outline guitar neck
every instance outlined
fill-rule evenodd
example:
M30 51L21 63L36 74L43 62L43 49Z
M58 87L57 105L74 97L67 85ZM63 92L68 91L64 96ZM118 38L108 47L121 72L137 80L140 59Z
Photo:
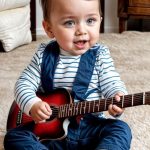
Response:
M121 96L121 98L119 102L116 101L114 97L111 98L98 100L94 101L84 101L75 103L67 104L59 106L58 111L58 116L56 117L61 118L74 116L81 115L88 113L92 113L104 111L107 111L110 104L114 104L120 107L121 108L131 107L135 106L142 105L150 104L150 92L142 92L144 93L139 93L127 95Z

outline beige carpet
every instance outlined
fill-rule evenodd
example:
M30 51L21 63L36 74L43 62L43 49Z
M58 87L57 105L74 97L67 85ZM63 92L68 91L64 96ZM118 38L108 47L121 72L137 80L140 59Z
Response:
M139 92L150 91L150 33L130 32L125 32L121 34L101 34L101 38L100 41L105 44L109 47L115 62L116 67L122 78L126 84L129 93L135 93ZM8 53L4 53L0 52L0 138L0 142L2 143L2 136L5 134L5 128L9 109L13 100L13 88L16 80L20 73L23 69L29 62L39 43L49 40L45 37L38 37L38 39L36 42L32 42L31 44L20 47ZM139 106L137 107L127 108L122 118L123 120L127 121L131 128L133 133L133 137L131 150L150 150L150 143L149 145L150 139L150 106ZM0 150L2 150L2 144L0 145Z

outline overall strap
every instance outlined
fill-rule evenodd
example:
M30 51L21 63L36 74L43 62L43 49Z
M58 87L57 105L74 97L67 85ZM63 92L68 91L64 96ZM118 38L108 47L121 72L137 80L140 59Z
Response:
M75 82L74 80L72 91L72 95L74 98L75 99L81 100L81 101L86 99L87 97L86 93L93 74L93 72L96 60L97 51L99 47L97 45L95 46L90 49L85 53L82 55L80 61L79 66L76 77L75 78Z
M73 84L72 91L71 95L72 93L73 98L80 100L85 100L87 96L86 95L87 90L92 77L95 64L97 51L99 47L98 46L94 46L81 56L77 73ZM41 78L42 86L46 94L50 92L54 89L53 84L54 75L59 57L59 54L60 52L58 43L55 40L47 45L44 51L43 56L41 68Z
M52 91L53 89L53 80L56 67L59 57L59 54L60 52L58 43L55 41L51 42L46 46L46 47L43 53L42 63L41 70L41 78L42 86L46 94L47 93L48 93Z

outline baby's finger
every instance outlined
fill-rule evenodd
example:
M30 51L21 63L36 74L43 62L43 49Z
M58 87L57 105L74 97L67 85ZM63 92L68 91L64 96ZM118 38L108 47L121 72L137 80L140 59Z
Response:
M113 105L111 103L108 108L108 110L109 114L113 116L117 115L116 111L113 109Z
M123 112L123 111L124 110L119 107L115 105L112 105L112 109L113 109L115 113L119 114Z
M45 103L45 107L50 114L51 116L52 112L52 111L49 105L50 104Z
M119 92L120 93L118 93L115 95L115 99L118 103L120 100L120 96L123 96L123 94Z
M41 112L49 117L50 117L51 113L52 115L52 110L51 110L49 105L45 102L42 102L44 103L40 106L40 110Z
M43 114L43 110L38 113L38 117L40 121L47 119L51 118L49 117L51 116L44 113Z

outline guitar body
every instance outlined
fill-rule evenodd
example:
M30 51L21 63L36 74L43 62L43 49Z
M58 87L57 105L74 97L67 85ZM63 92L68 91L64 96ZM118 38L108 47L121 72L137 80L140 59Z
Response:
M58 118L58 115L57 106L61 106L62 105L71 103L72 101L71 97L68 91L64 89L58 89L56 90L55 90L51 93L48 95L38 95L41 99L49 104L52 108L56 108L56 110L54 109L52 116L45 122L38 123L34 123L34 122L30 116L28 116L22 112L21 111L15 101L14 101L12 105L8 116L7 125L7 130L14 128L15 128L20 125L25 125L31 123L32 127L32 132L41 139L47 139L45 138L51 139L55 139L63 137L65 133L63 126L63 123L65 118Z

